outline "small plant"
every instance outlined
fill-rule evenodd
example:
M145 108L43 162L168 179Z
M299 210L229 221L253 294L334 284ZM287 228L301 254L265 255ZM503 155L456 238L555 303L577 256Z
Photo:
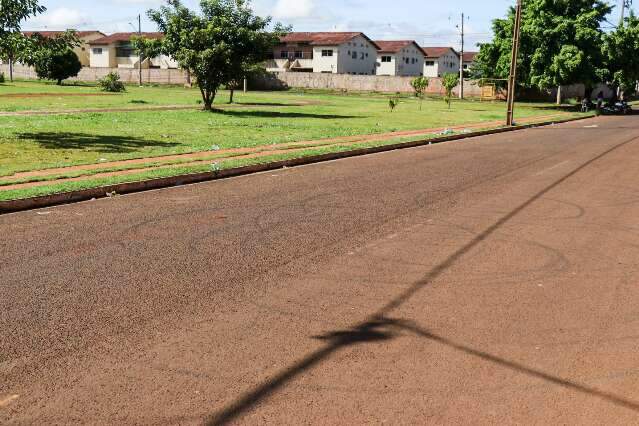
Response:
M390 112L392 113L395 109L399 103L399 99L396 97L391 97L389 100L389 104Z
M420 101L419 106L420 112L422 109L422 105L425 91L429 84L429 78L422 76L416 78L411 81L411 85L415 93L415 96L419 98Z
M98 85L103 91L117 93L126 91L126 89L120 78L119 74L115 72L110 72L103 78L98 81Z
M5 77L4 73L1 73L0 71L0 84L4 84L5 82Z
M448 105L449 110L451 106L452 96L453 89L459 84L459 75L455 73L448 73L443 76L442 80L442 84L445 90L445 95L444 100Z

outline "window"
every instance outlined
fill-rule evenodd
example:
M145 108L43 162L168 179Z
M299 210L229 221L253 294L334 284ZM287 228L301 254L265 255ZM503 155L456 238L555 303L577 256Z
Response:
M361 52L360 56L360 60L364 60L365 56L364 52Z
M280 53L280 58L285 59L287 59L289 55L288 51L282 50Z
M137 54L135 50L130 44L123 44L117 47L116 48L116 57L129 57L134 56Z
M301 51L295 51L294 53L294 57L299 59L303 58L303 52Z
M352 59L357 59L357 52L355 51L353 51L351 55Z
M381 58L381 62L384 63L384 62L389 63L393 60L392 59L391 56L382 56Z
M368 59L369 54L367 53L365 55Z
M405 58L405 63L408 64L409 64L409 58Z
M102 48L93 48L92 51L93 54L96 55L101 55L103 50Z
M322 57L332 57L333 55L333 50L322 50L322 54L321 52Z
M435 64L435 62L433 61L425 61L425 65L428 66L434 66Z

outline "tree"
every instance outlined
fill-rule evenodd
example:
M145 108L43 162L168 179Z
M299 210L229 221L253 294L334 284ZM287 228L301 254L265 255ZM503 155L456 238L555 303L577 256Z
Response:
M63 80L68 78L77 76L82 68L82 66L76 54L71 49L67 49L62 51L48 51L48 53L40 58L35 64L35 70L39 78L46 79L55 80L57 85L61 85Z
M66 32L52 37L45 37L38 33L36 33L27 39L27 45L30 46L20 53L19 61L34 67L39 78L55 80L59 86L63 80L70 77L77 76L82 66L77 56L72 49L80 44L80 42L74 30L70 30Z
M241 77L242 72L246 67L262 62L268 58L279 39L281 28L277 25L275 31L267 31L271 18L262 18L254 15L247 0L200 0L201 13L197 14L187 8L178 0L167 0L167 6L147 12L149 17L165 35L163 39L156 41L144 41L148 50L157 53L162 53L175 59L181 67L195 77L201 93L205 110L211 110L213 102L220 86Z
M639 58L636 53L639 49L639 19L632 11L630 15L624 19L624 24L620 26L614 31L608 34L605 40L603 49L611 75L612 82L619 87L625 96L636 91L636 86L639 79Z
M608 75L601 47L605 36L601 26L612 7L601 0L525 0L522 13L522 24L518 65L518 85L525 87L536 87L542 90L582 82L590 92L595 84L605 80ZM473 77L507 79L509 73L514 21L514 9L510 8L507 18L493 20L493 42L481 45L473 71Z
M422 109L422 105L425 91L429 84L429 78L422 76L416 78L411 81L411 85L415 93L416 97L418 97L420 101L419 108L421 112Z
M13 65L19 54L26 51L30 46L26 41L24 36L20 32L22 22L28 18L44 12L46 8L38 4L38 0L0 0L0 58L8 59L10 71L10 80L13 81Z
M452 94L453 90L459 83L459 75L456 73L446 73L442 78L442 85L445 90L445 95L444 99L447 102L449 110L451 106Z

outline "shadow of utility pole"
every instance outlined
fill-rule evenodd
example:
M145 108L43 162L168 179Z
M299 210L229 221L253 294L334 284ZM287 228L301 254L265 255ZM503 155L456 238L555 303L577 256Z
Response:
M308 355L303 359L288 368L272 379L260 385L222 410L210 416L206 422L207 425L220 425L228 423L274 393L288 382L308 369L327 359L339 350L357 344L369 344L391 339L395 336L388 330L383 330L389 326L399 326L421 336L455 348L469 354L577 391L602 398L608 401L639 412L639 404L610 394L559 378L464 346L438 336L405 322L385 319L391 312L398 308L455 264L464 256L524 210L561 184L600 159L639 138L633 137L612 147L581 165L540 191L472 239L431 270L421 279L412 284L409 288L375 312L364 322L347 330L337 331L317 338L328 341L326 346Z

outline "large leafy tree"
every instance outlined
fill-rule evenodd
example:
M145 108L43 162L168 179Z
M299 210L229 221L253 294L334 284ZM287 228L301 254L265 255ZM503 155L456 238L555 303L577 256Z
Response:
M60 49L47 49L42 53L34 63L36 72L39 78L52 80L56 81L58 85L61 85L63 80L68 78L77 76L82 68L82 66L75 52L68 47Z
M520 54L518 61L518 81L521 86L543 89L583 82L589 90L595 84L606 79L608 75L605 59L601 49L605 35L601 27L612 7L602 0L523 0ZM507 18L493 21L494 40L490 43L482 45L473 70L475 77L482 78L508 78L514 21L514 9L511 8Z
M8 59L10 66L10 78L13 79L12 67L15 60L19 59L19 54L28 53L33 46L20 32L22 22L28 18L44 12L46 8L38 4L38 0L0 0L0 58Z
M152 41L145 40L140 49L150 55L161 53L174 58L180 66L196 78L197 84L201 92L205 110L211 110L213 102L220 86L241 78L244 71L268 58L279 38L279 27L274 31L267 31L271 17L264 18L254 15L248 0L200 0L201 13L196 13L183 6L179 0L167 0L167 5L148 13L151 20L155 22L164 34L164 39Z
M624 21L624 23L606 37L603 50L607 60L612 82L622 90L625 94L629 94L635 91L637 83L639 80L639 55L636 54L639 50L639 19L633 12Z

